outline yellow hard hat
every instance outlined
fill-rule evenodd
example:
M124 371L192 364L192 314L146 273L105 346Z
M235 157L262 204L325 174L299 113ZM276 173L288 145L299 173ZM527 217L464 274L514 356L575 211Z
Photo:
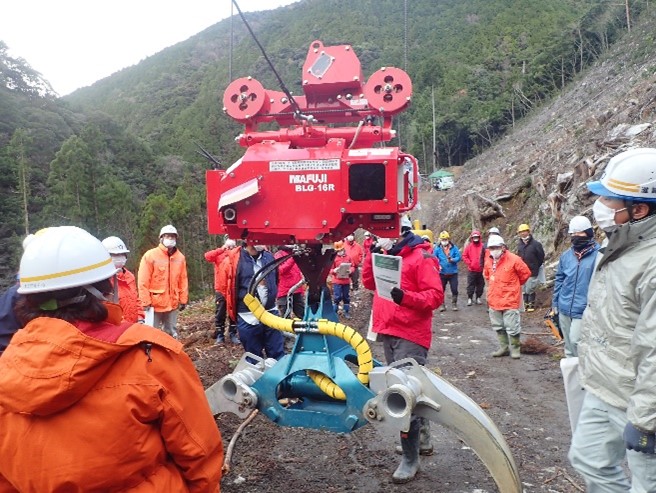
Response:
M525 231L530 231L530 228L528 224L520 224L517 230L517 234L518 233Z
M439 239L442 240L446 240L450 239L450 236L448 232L446 231L442 231L439 235Z
M334 242L334 250L337 251L342 250L344 247L344 242L342 241L336 241L338 242Z

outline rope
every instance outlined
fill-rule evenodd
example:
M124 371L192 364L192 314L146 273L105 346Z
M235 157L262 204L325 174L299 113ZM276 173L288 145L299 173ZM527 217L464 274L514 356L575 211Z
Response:
M248 30L274 74L277 79L281 89L284 92L294 109L295 115L300 118L303 115L298 104L295 100L269 58L264 48L259 41L256 36L241 10L236 0L232 0L232 2L236 8L241 18Z

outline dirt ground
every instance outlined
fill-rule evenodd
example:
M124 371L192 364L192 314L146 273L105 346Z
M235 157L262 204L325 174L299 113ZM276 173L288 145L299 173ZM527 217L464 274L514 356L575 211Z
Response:
M520 360L493 358L489 354L496 348L496 338L489 325L486 305L466 307L466 296L460 296L459 311L434 312L433 341L427 365L466 393L488 413L503 433L512 451L526 492L584 492L583 483L570 466L566 458L571 436L559 364L562 348L549 333L542 320L548 306L547 293L539 293L543 307L522 317L522 356ZM390 480L399 460L393 449L398 440L368 425L347 436L314 430L280 427L258 415L237 440L230 473L222 479L222 491L226 493L317 492L435 492L482 493L498 491L489 473L474 453L453 434L437 425L431 427L436 454L421 458L421 470L416 479L407 485L395 485ZM211 339L213 307L210 301L197 304L185 313L180 322L181 336L206 388L231 370L242 355L241 346L230 344L216 346ZM370 311L371 294L362 289L353 296L351 325L364 334ZM241 422L235 415L222 415L216 418L226 447ZM384 360L380 343L372 343L373 354L380 362ZM461 292L465 291L465 278L461 276Z

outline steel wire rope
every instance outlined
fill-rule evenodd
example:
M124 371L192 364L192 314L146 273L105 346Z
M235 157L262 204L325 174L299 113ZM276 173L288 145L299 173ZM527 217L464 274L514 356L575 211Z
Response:
M264 48L259 41L251 27L247 21L236 0L232 0L232 3L236 8L241 18L250 34L262 53L264 57L278 81L281 89L285 94L293 107L295 116L300 119L306 116L301 111L299 106L293 97L292 93L290 92L268 56Z

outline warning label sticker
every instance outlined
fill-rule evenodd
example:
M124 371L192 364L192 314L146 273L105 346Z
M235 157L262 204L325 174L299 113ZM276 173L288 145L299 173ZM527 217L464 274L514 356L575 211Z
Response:
M269 161L269 171L274 172L288 172L311 171L319 171L340 170L340 159L327 159L325 160L309 160L287 161Z

